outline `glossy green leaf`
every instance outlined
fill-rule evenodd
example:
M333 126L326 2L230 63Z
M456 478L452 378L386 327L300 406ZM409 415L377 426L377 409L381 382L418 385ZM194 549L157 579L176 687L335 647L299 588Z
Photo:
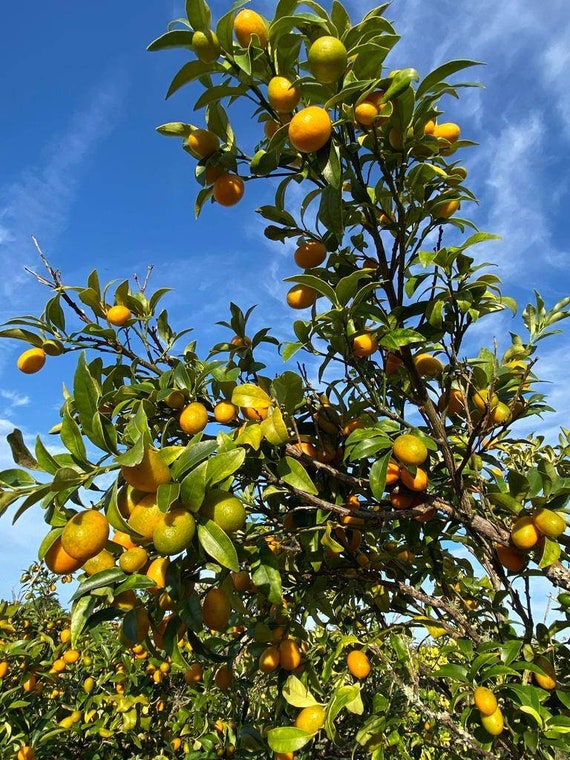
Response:
M277 753L283 753L294 752L300 749L304 746L312 739L313 735L300 729L293 727L281 727L269 730L267 734L267 740L270 748Z
M285 682L282 691L283 696L288 703L294 707L301 708L318 704L318 702L307 687L294 675L290 675Z
M277 468L279 476L283 481L296 489L306 493L316 495L318 491L303 465L299 461L287 456L280 460Z
M239 563L235 547L228 535L212 520L208 520L203 522L198 523L198 540L205 552L221 565L236 572L239 570Z

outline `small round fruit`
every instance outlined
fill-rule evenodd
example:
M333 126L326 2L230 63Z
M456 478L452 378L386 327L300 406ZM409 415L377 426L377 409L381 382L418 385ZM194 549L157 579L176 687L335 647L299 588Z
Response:
M331 84L337 82L344 74L347 68L348 62L348 56L346 48L342 42L336 37L326 35L317 39L311 46L308 53L308 63L310 71L318 82L326 84Z
M151 493L157 492L158 486L169 482L171 477L169 468L160 455L159 452L153 449L146 449L140 463L132 466L125 466L121 467L121 474L125 481L136 490Z
M26 374L33 374L41 370L45 363L46 359L46 352L41 348L34 347L25 351L18 357L17 366L20 371Z
M292 287L287 294L287 303L291 308L298 309L308 308L314 304L317 298L317 291L309 286L301 284L299 284Z
M279 648L279 657L280 667L288 671L296 670L301 663L301 653L298 644L292 639L286 638L281 641Z
M393 446L393 453L397 460L404 464L418 466L424 463L428 456L428 452L427 448L421 439L416 435L407 433L399 436L395 439Z
M222 691L227 691L232 684L233 680L233 676L232 669L228 665L224 664L217 669L214 678L215 685Z
M364 680L370 673L371 667L370 661L365 653L359 650L352 650L348 655L346 659L348 670L354 677L360 680Z
M266 648L260 655L258 661L258 666L260 671L266 674L273 672L279 667L280 661L280 654L278 648L272 645Z
M498 736L503 732L504 726L504 722L503 715L499 707L490 715L481 714L481 723L486 732L492 736Z
M236 419L238 410L235 405L228 401L221 401L214 407L214 417L217 422L221 424L227 424Z
M416 472L414 476L407 468L402 467L400 471L400 478L403 484L410 490L418 492L422 492L426 490L428 486L428 476L426 472L419 467L416 468Z
M500 401L491 411L490 418L490 422L494 425L501 425L509 421L511 415L511 411L508 405Z
M325 145L330 138L332 131L332 122L327 110L319 106L308 106L294 115L289 125L289 139L292 146L301 153L309 153L317 151Z
M460 127L454 123L449 122L435 125L431 133L435 138L442 138L453 144L459 139L461 132Z
M296 108L301 98L301 94L298 88L293 86L290 80L281 76L276 76L271 78L268 84L268 99L271 106L277 113L290 113Z
M123 305L115 305L108 309L106 313L107 321L112 325L120 327L126 324L131 318L132 314L129 308Z
M472 399L473 403L478 410L484 413L489 409L493 409L499 402L498 396L495 394L489 395L489 388L481 389L474 393Z
M475 705L482 715L490 716L495 712L498 707L497 699L494 694L489 688L483 686L479 686L475 688L473 695Z
M152 535L152 541L158 553L164 555L174 555L180 553L190 545L194 536L196 528L194 517L191 513L182 508L176 508L164 514L162 520L158 521Z
M231 606L229 597L222 589L216 588L211 588L205 595L202 605L202 614L204 625L209 628L221 632L227 631L231 610Z
M535 511L532 516L533 523L540 533L550 538L556 539L563 534L567 527L566 520L559 514L553 511L543 507Z
M321 729L324 724L326 709L321 705L312 705L302 709L295 721L294 726L311 734L315 734Z
M198 683L202 680L203 676L203 669L201 663L192 663L186 670L184 673L184 679L187 684L194 684Z
M460 207L460 200L451 199L453 200L444 201L434 206L432 213L433 217L437 219L448 219L457 212Z
M372 125L379 113L378 109L371 101L365 100L354 107L354 117L356 122L363 127L368 127Z
M103 513L95 509L88 509L77 513L67 521L61 536L62 548L71 556L78 560L85 561L99 553L104 548L109 536L109 522Z
M257 12L247 9L242 9L237 14L234 20L234 32L237 40L242 47L247 47L253 42L253 35L256 35L262 48L266 48L269 40L269 32L268 27L264 19Z
M202 160L207 158L220 149L220 141L217 135L209 130L200 128L192 131L186 139L185 144L193 155L197 158Z
M179 424L182 431L190 435L194 435L204 430L208 422L208 413L206 408L201 402L192 402L184 408L179 417Z
M360 358L366 358L370 356L378 350L378 342L373 333L366 332L355 337L352 342L352 352L355 357Z
M148 562L148 553L146 549L142 547L137 547L130 549L128 549L119 556L119 567L126 573L134 573L138 572L144 568Z
M61 355L64 351L64 346L62 342L58 340L54 339L48 339L42 343L42 349L47 355L52 356L57 356Z
M519 573L526 567L527 561L526 556L512 547L501 544L496 544L495 548L499 562L511 573Z
M205 517L214 521L223 530L228 533L232 533L243 528L247 516L246 511L240 499L228 492L220 489L213 489L207 492L203 503L200 509L200 513Z
M306 269L316 267L323 263L326 258L327 252L325 245L320 241L310 240L298 246L294 254L294 262L301 268Z
M534 662L544 673L537 673L533 672L533 678L539 687L548 691L552 691L556 689L556 674L553 666L549 659L542 655L535 657Z
M215 181L213 187L213 196L217 203L225 207L230 207L238 203L243 197L245 189L244 181L237 175L229 173L223 173Z
M533 518L529 516L522 516L517 519L513 525L511 531L511 542L518 548L524 550L528 550L535 546L539 538L539 533L533 521Z
M52 544L44 557L44 561L46 565L53 573L61 575L66 575L74 572L80 568L82 564L82 560L78 560L67 553L63 547L61 541L61 537L58 537Z
M215 33L210 30L196 30L192 37L192 47L200 61L207 63L212 63L219 57L220 51L220 47L218 39Z
M414 363L418 372L421 376L433 378L438 377L442 374L444 367L443 363L437 358L428 353L424 353L414 356Z

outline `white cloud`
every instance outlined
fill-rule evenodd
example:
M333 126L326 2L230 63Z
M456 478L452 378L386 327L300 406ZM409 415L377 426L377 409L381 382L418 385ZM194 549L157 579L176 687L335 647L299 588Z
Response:
M16 407L27 406L30 402L30 398L15 391L8 390L4 389L0 389L0 396L5 399L9 401L11 407Z

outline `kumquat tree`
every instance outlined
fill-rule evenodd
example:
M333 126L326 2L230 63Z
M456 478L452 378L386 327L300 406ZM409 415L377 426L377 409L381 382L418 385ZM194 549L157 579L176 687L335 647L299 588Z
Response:
M328 11L312 0L278 0L272 20L238 1L217 23L204 0L186 0L186 14L148 47L152 52L181 47L189 56L167 91L190 93L198 124L175 122L157 127L160 134L178 138L195 163L197 216L206 202L229 208L254 184L265 186L267 202L258 209L268 240L295 247L287 301L296 314L291 342L279 342L268 327L252 334L249 315L231 303L226 339L204 354L172 325L162 304L167 292L136 280L102 286L95 270L84 285L69 285L42 254L49 297L42 315L10 319L0 334L28 345L17 362L22 373L34 373L63 352L77 352L76 370L51 435L59 437L57 454L39 436L32 452L17 429L8 438L17 467L1 473L0 511L42 509L48 527L38 555L52 573L77 579L70 619L71 648L79 649L102 629L117 631L125 654L145 652L170 681L185 681L186 712L159 756L198 758L355 759L569 758L570 714L570 581L567 503L570 492L570 432L562 428L557 444L517 434L517 422L550 409L539 390L539 342L557 332L554 324L570 315L570 297L548 309L540 296L523 310L520 331L503 354L493 345L474 351L471 326L517 304L501 293L499 278L481 263L479 247L496 237L478 230L468 217L475 200L462 159L473 146L453 120L453 99L466 84L452 82L476 61L454 60L422 76L413 68L388 70L384 59L396 60L398 35L379 6L354 24L339 0ZM67 739L47 723L31 737L0 729L2 757L51 758ZM145 732L141 705L129 704L133 732ZM245 135L230 120L236 108L249 113ZM35 667L34 682L49 684L51 665ZM549 612L537 614L535 600L550 595ZM88 731L81 706L73 732ZM135 742L130 757L155 756Z

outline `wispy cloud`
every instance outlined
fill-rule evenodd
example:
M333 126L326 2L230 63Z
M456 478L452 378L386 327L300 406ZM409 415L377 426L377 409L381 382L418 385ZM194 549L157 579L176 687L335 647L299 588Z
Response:
M0 389L0 396L5 399L9 402L10 407L18 407L27 406L30 402L29 396L23 395L15 391L8 390L4 389Z

